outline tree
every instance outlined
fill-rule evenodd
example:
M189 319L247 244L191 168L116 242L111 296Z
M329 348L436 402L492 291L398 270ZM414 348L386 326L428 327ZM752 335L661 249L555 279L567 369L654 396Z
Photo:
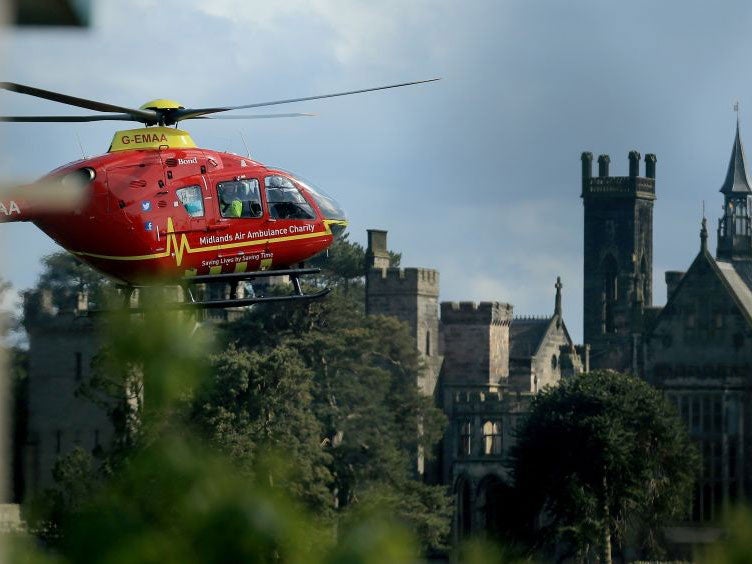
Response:
M641 532L642 550L654 558L659 550L659 523L682 515L686 511L697 464L697 455L682 423L660 393L639 378L614 372L593 372L562 381L560 387L544 390L533 399L530 413L519 429L512 457L516 496L527 511L527 525L536 520L539 524L536 533L540 545L562 542L583 557L597 546L604 561L610 562L612 538L622 543L628 530Z
M201 435L206 436L218 451L229 457L251 477L260 455L270 451L295 461L296 472L290 475L273 477L274 482L288 491L323 517L330 517L333 506L330 490L331 475L327 466L331 458L321 447L322 430L311 409L311 375L294 349L282 346L266 352L251 352L230 346L226 351L212 356L211 378L192 400L192 412L188 418Z
M101 306L108 294L112 289L112 282L106 277L80 261L68 252L62 251L45 256L42 260L43 270L36 285L35 290L49 290L52 294L52 302L54 306L60 309L70 308L76 302L78 292L87 292L91 302Z
M415 342L405 324L393 318L365 315L361 292L347 291L340 284L327 299L301 307L297 304L256 307L241 319L225 326L225 339L240 351L247 351L264 356L281 348L296 351L310 379L311 409L317 423L321 441L331 458L327 466L333 480L330 486L339 516L356 511L361 505L380 504L419 533L424 549L443 547L448 534L451 511L450 501L442 486L426 486L416 481L417 452L431 453L443 430L445 418L430 398L421 395L417 383L422 366Z

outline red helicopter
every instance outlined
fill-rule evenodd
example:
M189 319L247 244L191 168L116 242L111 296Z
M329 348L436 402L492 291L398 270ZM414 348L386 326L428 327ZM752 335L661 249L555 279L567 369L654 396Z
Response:
M106 154L73 162L56 169L35 184L8 190L0 196L0 222L30 221L73 255L122 284L128 301L134 288L156 284L179 284L187 290L187 300L176 307L232 307L267 301L314 299L329 293L327 289L309 295L302 292L299 277L319 270L302 267L303 262L327 249L348 224L342 206L321 190L289 173L234 154L198 148L187 132L176 128L179 122L194 119L243 119L304 116L295 114L212 116L221 112L262 107L383 90L435 81L431 79L338 93L236 106L186 108L173 100L157 99L133 109L13 83L0 83L2 89L100 112L90 116L1 116L0 121L23 122L84 122L113 120L142 122L145 127L116 132ZM237 283L261 277L289 275L295 292L287 296L237 296ZM233 287L230 297L216 300L196 300L190 290L194 283L218 283Z

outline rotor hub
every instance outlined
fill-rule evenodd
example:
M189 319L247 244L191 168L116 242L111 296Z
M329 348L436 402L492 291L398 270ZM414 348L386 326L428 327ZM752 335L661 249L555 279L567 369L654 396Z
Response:
M182 110L186 108L177 101L169 99L156 99L145 103L138 108L141 110L150 110L156 112L159 116L159 120L151 123L146 122L146 125L154 125L165 126L174 125L176 121L173 116L176 110Z

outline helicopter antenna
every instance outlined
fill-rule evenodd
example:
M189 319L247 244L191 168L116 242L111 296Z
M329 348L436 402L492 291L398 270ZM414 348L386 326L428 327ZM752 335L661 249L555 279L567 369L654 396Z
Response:
M241 130L238 130L238 134L239 133L244 146L247 154L247 156L250 160L251 156L250 151L248 147L244 136Z
M85 154L78 131L75 131L76 140L77 140L81 153L82 160L86 158Z

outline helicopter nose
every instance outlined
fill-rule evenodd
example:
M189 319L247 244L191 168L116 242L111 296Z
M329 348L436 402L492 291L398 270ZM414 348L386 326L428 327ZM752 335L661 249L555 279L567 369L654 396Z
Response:
M342 236L346 229L349 222L342 206L333 198L324 192L319 188L315 189L308 185L309 192L318 205L325 222L329 227L335 238Z
M348 226L348 222L345 218L341 220L328 220L329 227L335 239L342 237L345 232Z

